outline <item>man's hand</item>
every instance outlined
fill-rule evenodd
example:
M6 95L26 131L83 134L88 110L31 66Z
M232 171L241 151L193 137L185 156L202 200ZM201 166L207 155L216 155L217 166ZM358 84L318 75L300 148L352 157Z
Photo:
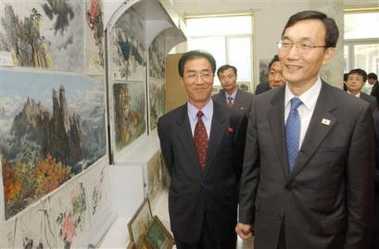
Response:
M235 230L237 234L238 234L241 239L245 240L251 238L254 233L252 226L247 224L239 223L236 226Z

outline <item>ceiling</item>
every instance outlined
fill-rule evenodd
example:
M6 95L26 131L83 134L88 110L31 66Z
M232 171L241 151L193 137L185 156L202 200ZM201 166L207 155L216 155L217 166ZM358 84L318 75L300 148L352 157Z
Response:
M363 8L374 7L379 8L379 0L166 0L171 4L172 8L176 10L180 15L185 16L192 15L226 13L241 12L252 11L270 7L276 8L284 4L289 4L293 5L297 3L301 3L303 5L305 1L310 3L314 1L321 2L325 2L326 5L329 2L342 1L345 8Z

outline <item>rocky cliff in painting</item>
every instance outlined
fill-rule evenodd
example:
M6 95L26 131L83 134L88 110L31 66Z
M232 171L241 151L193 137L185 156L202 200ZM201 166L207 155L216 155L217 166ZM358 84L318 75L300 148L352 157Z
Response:
M81 144L81 140L80 119L79 115L74 113L70 114L68 110L65 95L65 91L62 86L58 93L54 88L52 95L53 110L50 114L47 108L36 102L32 99L28 98L21 112L16 115L13 122L11 130L12 139L11 143L12 145L7 158L11 160L20 160L26 162L35 161L39 158L45 158L49 155L66 165L71 165L76 172L81 169L75 169L75 165L83 159Z

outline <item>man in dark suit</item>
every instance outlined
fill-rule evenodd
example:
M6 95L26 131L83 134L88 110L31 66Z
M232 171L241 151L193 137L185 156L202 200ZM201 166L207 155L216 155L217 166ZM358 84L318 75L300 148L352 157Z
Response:
M271 90L254 98L253 109L249 117L245 155L240 190L239 223L235 228L239 236L245 239L249 237L255 232L255 248L262 249L344 249L367 249L369 242L369 230L373 208L373 182L375 159L373 121L369 105L365 102L353 97L321 80L319 74L321 65L326 63L333 57L338 36L338 29L334 20L317 11L302 11L290 17L283 31L279 45L279 55L283 68L283 75L287 82L286 86Z
M253 96L253 94L238 89L237 80L237 68L231 65L222 65L217 71L217 75L219 79L223 89L221 89L218 93L213 96L213 100L220 103L226 104L231 107L238 110L242 111L246 116L250 112Z
M161 117L158 123L158 133L160 140L162 153L172 180L169 190L169 211L171 226L178 249L230 249L236 247L236 235L234 230L237 220L238 188L243 158L244 142L247 120L241 113L211 100L211 95L216 65L214 59L210 54L198 51L191 51L184 54L179 61L179 71L188 99L187 103Z
M362 69L358 68L351 70L348 74L346 83L347 89L347 93L348 93L369 103L372 111L373 113L377 108L377 106L375 97L369 95L361 91L363 86L365 83L367 79L367 73Z
M257 85L255 92L256 95L267 91L277 87L284 86L285 82L282 75L282 68L278 55L275 55L268 65L268 70L267 77L268 83L261 83Z

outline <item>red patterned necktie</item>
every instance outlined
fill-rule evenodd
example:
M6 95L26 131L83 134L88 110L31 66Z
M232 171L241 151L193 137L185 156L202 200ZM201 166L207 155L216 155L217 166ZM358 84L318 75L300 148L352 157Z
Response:
M200 110L197 114L197 116L198 120L195 127L194 136L194 142L198 158L201 168L202 169L204 169L206 164L208 148L208 138L206 129L204 124L202 120L202 116L204 115Z

